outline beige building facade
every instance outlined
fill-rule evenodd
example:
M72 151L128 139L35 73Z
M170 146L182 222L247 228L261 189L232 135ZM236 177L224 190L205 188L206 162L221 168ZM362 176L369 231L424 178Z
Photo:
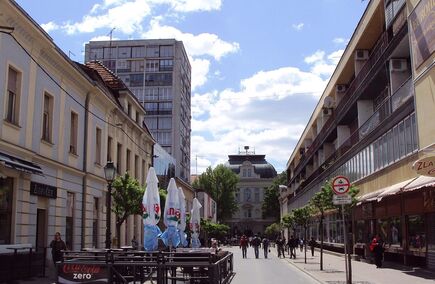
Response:
M287 164L288 187L280 192L281 214L306 205L315 193L319 191L325 181L339 175L347 176L360 190L358 204L354 210L349 231L352 235L354 253L366 257L370 256L367 245L375 234L380 234L387 244L385 258L407 264L435 267L435 178L418 175L412 166L418 159L435 156L434 148L435 138L434 114L435 78L434 60L435 36L432 29L435 9L432 1L377 0L370 1L348 44L305 129ZM330 249L343 250L343 230L337 214L332 213L327 217L324 237ZM317 223L313 222L308 233L318 239L320 234Z
M0 87L2 91L0 97L0 223L0 247L17 244L28 244L38 251L47 247L55 234L59 230L69 249L77 250L86 247L104 248L105 235L107 183L102 169L108 160L114 161L120 174L127 171L144 185L147 170L152 163L152 149L154 141L150 133L142 122L146 112L130 91L119 82L107 76L98 65L85 66L71 61L33 19L13 1L0 1ZM133 216L123 225L120 243L129 245L134 234L142 243L142 216ZM115 235L115 219L112 215L112 236Z

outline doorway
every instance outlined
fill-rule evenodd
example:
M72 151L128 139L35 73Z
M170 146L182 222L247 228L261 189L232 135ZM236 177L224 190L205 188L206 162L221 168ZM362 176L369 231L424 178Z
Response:
M47 242L47 213L46 209L37 209L37 213L36 234L36 243L35 245L36 251L42 251L45 249Z

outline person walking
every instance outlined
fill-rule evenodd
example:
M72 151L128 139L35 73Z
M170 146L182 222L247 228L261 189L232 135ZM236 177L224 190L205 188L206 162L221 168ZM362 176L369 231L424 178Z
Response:
M256 235L255 235L251 242L251 245L254 249L255 258L259 259L259 248L261 245L261 239Z
M282 241L281 236L278 236L275 242L276 243L278 258L282 257L281 256L281 252L282 250L281 248L283 245Z
M58 232L56 232L54 236L54 238L51 242L50 245L52 256L53 262L56 267L56 262L61 261L62 261L63 257L63 255L62 251L66 250L67 248L65 243L61 238L61 234Z
M309 244L311 251L312 257L314 257L314 250L317 243L316 242L314 238L315 237L311 237L311 241L310 239Z
M288 242L289 252L290 259L292 258L296 259L296 240L292 234Z
M303 252L303 248L305 241L305 240L301 238L299 241L300 251Z
M242 250L242 256L243 258L247 258L247 248L249 244L248 243L248 239L246 235L242 235L242 237L241 237L239 246Z
M375 264L377 268L381 268L382 266L382 262L384 250L384 243L380 235L378 233L373 239L370 245L370 249L374 254L375 260Z
M264 252L264 258L267 259L268 257L269 247L269 243L270 243L268 238L266 237L264 237L262 241L262 244Z

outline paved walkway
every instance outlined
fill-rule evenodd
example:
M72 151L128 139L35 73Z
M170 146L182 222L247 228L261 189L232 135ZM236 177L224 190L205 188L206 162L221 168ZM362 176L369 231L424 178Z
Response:
M352 283L371 284L406 284L435 283L435 272L430 271L418 268L413 268L391 263L384 263L383 268L378 268L373 264L366 263L361 261L352 261ZM298 250L296 259L289 259L287 254L287 258L280 261L285 261L302 271L310 275L321 283L331 284L340 283L346 283L344 256L335 254L324 253L324 260L323 271L320 270L320 252L316 249L314 257L311 257L311 252L307 251L307 265L304 261L304 254Z

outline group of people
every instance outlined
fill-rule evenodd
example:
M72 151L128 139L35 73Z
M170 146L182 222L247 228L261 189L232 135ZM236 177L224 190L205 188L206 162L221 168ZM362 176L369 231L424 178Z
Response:
M279 236L276 240L277 249L278 257L282 257L285 258L285 251L287 250L290 257L296 259L296 250L299 246L300 251L303 252L304 245L306 244L306 241L303 239L296 238L292 235L288 241L287 243L285 237L283 237ZM309 248L310 246L312 256L314 256L314 250L317 243L313 237L312 237L310 241L308 242Z
M243 258L247 258L247 250L249 246L253 247L255 256L255 258L259 259L259 250L261 246L263 248L264 258L268 259L268 252L270 251L269 247L270 243L269 238L265 237L261 239L258 235L254 235L254 237L250 240L246 235L242 235L240 239L239 247L241 248L242 252L242 256Z

